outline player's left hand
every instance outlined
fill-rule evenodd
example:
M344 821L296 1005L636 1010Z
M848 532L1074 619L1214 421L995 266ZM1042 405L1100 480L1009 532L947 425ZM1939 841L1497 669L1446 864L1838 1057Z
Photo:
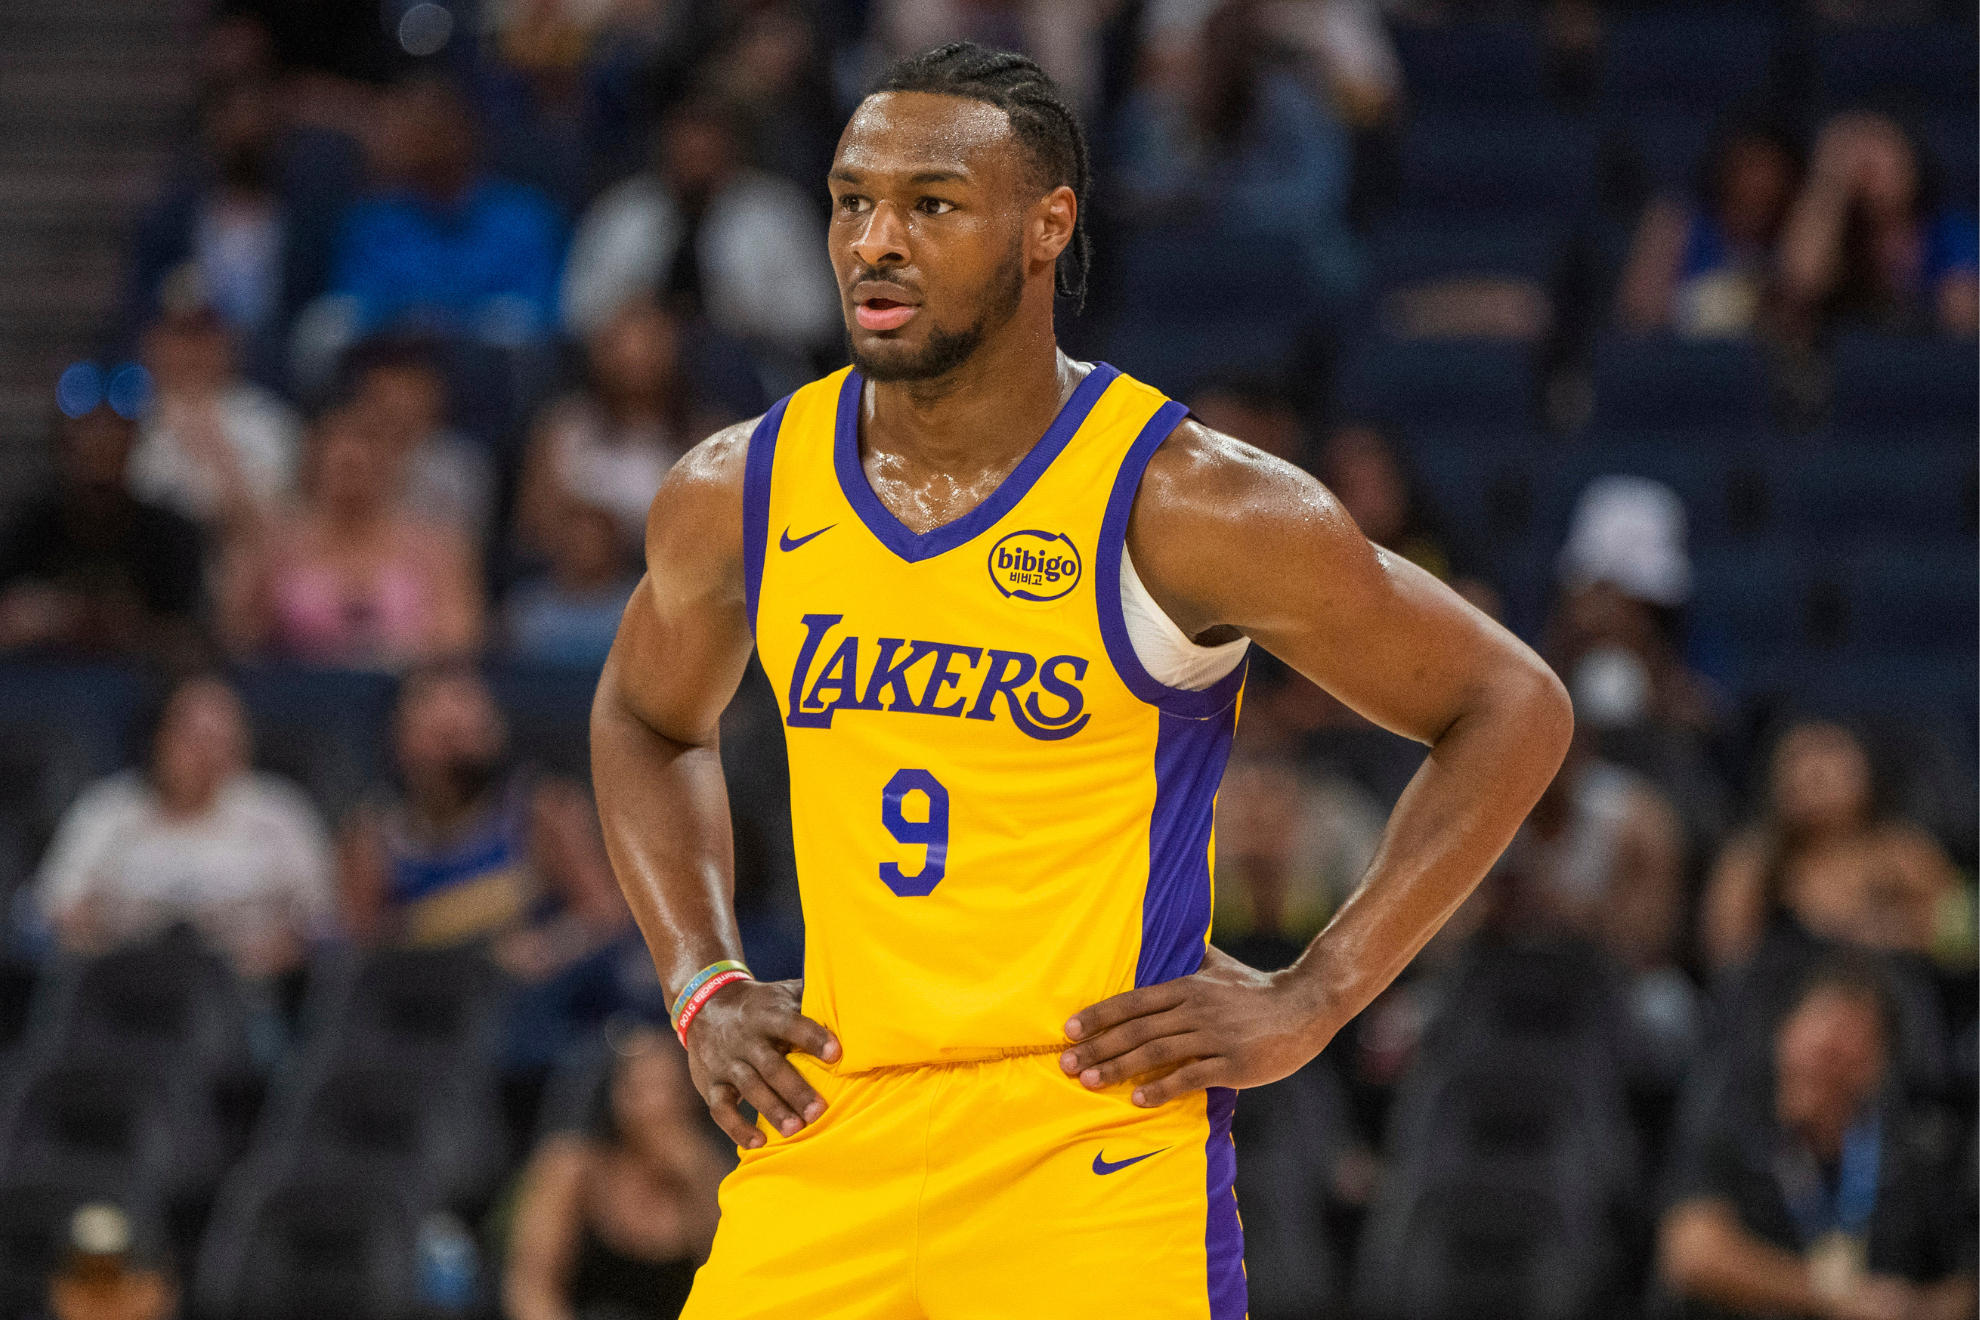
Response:
M1192 975L1116 995L1081 1011L1066 1024L1067 1037L1076 1043L1061 1055L1061 1066L1092 1090L1139 1078L1131 1100L1149 1108L1188 1092L1215 1086L1238 1088L1260 1086L1290 1075L1320 1052L1339 1025L1328 1021L1312 988L1284 973L1263 973L1212 947L1208 949L1201 969Z

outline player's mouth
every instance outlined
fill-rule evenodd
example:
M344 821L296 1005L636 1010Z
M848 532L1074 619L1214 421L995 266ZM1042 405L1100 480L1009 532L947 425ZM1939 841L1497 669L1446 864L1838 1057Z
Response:
M889 331L899 329L915 316L919 309L916 305L885 297L876 296L862 299L856 304L855 317L861 327L873 331Z

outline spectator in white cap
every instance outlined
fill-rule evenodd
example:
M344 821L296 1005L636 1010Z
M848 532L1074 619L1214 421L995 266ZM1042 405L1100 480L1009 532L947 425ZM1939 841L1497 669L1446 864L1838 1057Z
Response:
M1689 856L1703 856L1729 822L1729 795L1706 749L1720 706L1709 682L1686 665L1681 649L1682 627L1693 584L1684 505L1675 492L1658 482L1636 476L1608 475L1590 482L1579 498L1557 568L1558 585L1545 653L1570 686L1578 727L1602 759L1627 768L1661 791L1682 820Z
M1551 627L1550 652L1559 671L1568 677L1580 721L1605 729L1655 721L1705 731L1713 721L1714 703L1705 681L1685 666L1676 646L1683 609L1690 599L1692 580L1683 503L1668 487L1647 478L1618 475L1597 478L1581 493L1558 565L1561 590Z

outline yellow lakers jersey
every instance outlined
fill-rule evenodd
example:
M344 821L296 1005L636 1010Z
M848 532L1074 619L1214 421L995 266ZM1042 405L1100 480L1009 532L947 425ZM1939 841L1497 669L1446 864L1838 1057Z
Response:
M1212 808L1234 730L1244 665L1202 692L1167 687L1140 666L1123 623L1120 582L1128 515L1147 459L1187 413L1153 389L1098 363L1074 391L1049 429L993 494L965 516L924 534L909 531L870 490L859 456L860 375L846 370L806 386L773 407L753 432L745 465L745 571L749 611L761 660L779 697L788 749L792 824L806 931L804 1011L839 1035L843 1070L984 1058L1057 1046L1072 1013L1111 994L1195 971L1205 947L1210 917Z

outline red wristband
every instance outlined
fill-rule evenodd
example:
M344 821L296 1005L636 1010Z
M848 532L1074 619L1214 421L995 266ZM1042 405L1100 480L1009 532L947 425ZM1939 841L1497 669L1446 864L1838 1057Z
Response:
M712 996L722 988L733 982L753 979L747 972L739 969L730 969L710 978L699 987L681 1009L676 1027L678 1036L685 1047L687 1028Z

